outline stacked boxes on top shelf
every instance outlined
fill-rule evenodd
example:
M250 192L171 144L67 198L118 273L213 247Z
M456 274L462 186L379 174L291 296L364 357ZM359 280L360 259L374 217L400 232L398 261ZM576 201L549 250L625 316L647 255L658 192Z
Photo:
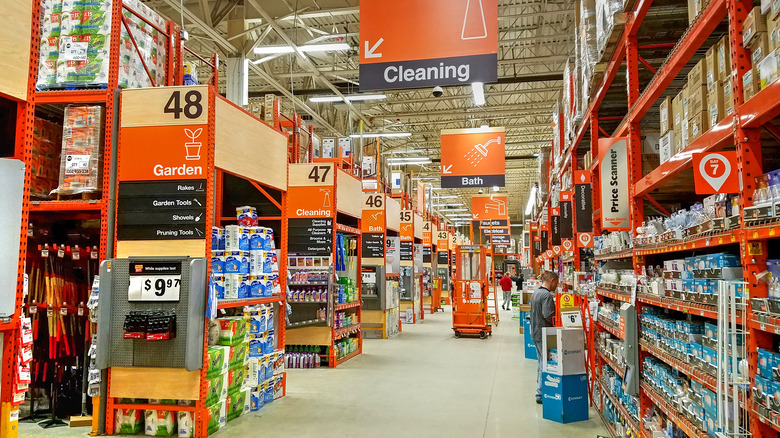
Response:
M742 81L745 102L778 78L778 64L780 57L776 51L780 46L780 22L778 14L774 7L768 8L762 12L762 8L757 6L749 13L743 25L743 44L751 53L750 59L752 68L743 74Z

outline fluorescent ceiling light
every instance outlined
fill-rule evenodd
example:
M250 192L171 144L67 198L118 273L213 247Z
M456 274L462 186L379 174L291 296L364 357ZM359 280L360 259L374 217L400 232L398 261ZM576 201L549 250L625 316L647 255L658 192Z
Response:
M348 43L326 43L324 44L311 44L298 46L298 51L303 53L308 52L341 51L345 51L351 49ZM267 46L257 47L253 50L255 54L278 54L293 53L295 50L290 45L282 45L280 46Z
M467 217L471 217L471 213L452 213L452 214L445 212L441 212L439 213L444 213L447 217L452 218L456 218L461 217L459 218Z
M456 195L436 195L436 198L439 199L454 199L459 197ZM438 190L440 188L434 188L434 190Z
M462 206L465 204L463 203L447 203L445 204L433 204L434 207L457 207Z
M340 102L344 100L349 102L360 101L377 100L386 99L386 94L359 94L357 95L353 95L345 96L343 100L340 96L325 96L313 97L309 98L310 102L318 103L331 102Z
M485 130L489 129L491 127L487 124L483 124L478 128Z
M420 165L431 164L431 160L428 158L418 158L414 159L408 159L400 160L396 161L388 160L388 164L392 166L409 165Z
M419 157L393 157L386 159L390 163L403 163L408 162L427 161L429 164L431 161L429 157L423 157L417 156Z
M536 195L536 191L537 189L535 185L534 185L531 190L525 211L525 215L528 216L532 213Z
M498 186L493 186L493 190L494 192L498 192L500 189L500 187Z
M439 212L446 214L453 212L466 212L469 210L465 208L454 208L452 209L440 209Z
M359 137L368 138L375 138L380 137L389 138L404 137L408 137L412 135L411 133L407 132L385 132L381 133L374 133L354 134L350 135L351 138L361 138Z
M472 85L472 89L474 104L477 106L483 106L485 103L484 88L484 84L481 82L473 82Z

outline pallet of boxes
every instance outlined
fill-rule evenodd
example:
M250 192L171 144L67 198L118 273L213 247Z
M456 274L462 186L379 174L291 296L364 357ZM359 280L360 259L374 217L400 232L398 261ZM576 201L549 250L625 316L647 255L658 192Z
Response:
M778 63L780 59L777 50L780 46L780 1L769 1L763 0L761 6L754 7L743 23L743 46L750 51L750 59L752 68L743 74L742 81L744 96L744 101L747 101L778 78Z

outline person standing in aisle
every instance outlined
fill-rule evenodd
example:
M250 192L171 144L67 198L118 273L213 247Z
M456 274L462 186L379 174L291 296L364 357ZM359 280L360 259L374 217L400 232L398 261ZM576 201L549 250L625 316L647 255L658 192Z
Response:
M510 276L509 272L505 272L501 279L499 280L499 284L503 292L503 300L502 309L506 310L510 310L511 300L511 291L513 282Z
M541 286L534 291L530 303L530 317L531 321L530 325L532 337L537 353L537 387L535 396L537 404L542 404L542 360L544 352L542 350L542 332L544 327L553 327L553 317L555 313L555 301L553 296L558 286L559 277L556 273L549 271L544 271L541 276Z
M524 274L521 272L517 278L516 281L517 291L522 294L524 279Z

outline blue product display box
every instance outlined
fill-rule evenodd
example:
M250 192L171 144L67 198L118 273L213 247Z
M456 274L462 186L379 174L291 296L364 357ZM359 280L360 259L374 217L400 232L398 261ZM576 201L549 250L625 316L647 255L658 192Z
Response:
M525 358L528 359L536 360L537 358L536 348L532 339L530 323L530 318L522 318L523 323L524 333L523 335L524 339L524 348Z
M543 418L554 422L565 423L588 420L589 416L588 405L589 407L588 393L587 374L580 374L560 376L548 373L543 373L542 391L543 395Z

